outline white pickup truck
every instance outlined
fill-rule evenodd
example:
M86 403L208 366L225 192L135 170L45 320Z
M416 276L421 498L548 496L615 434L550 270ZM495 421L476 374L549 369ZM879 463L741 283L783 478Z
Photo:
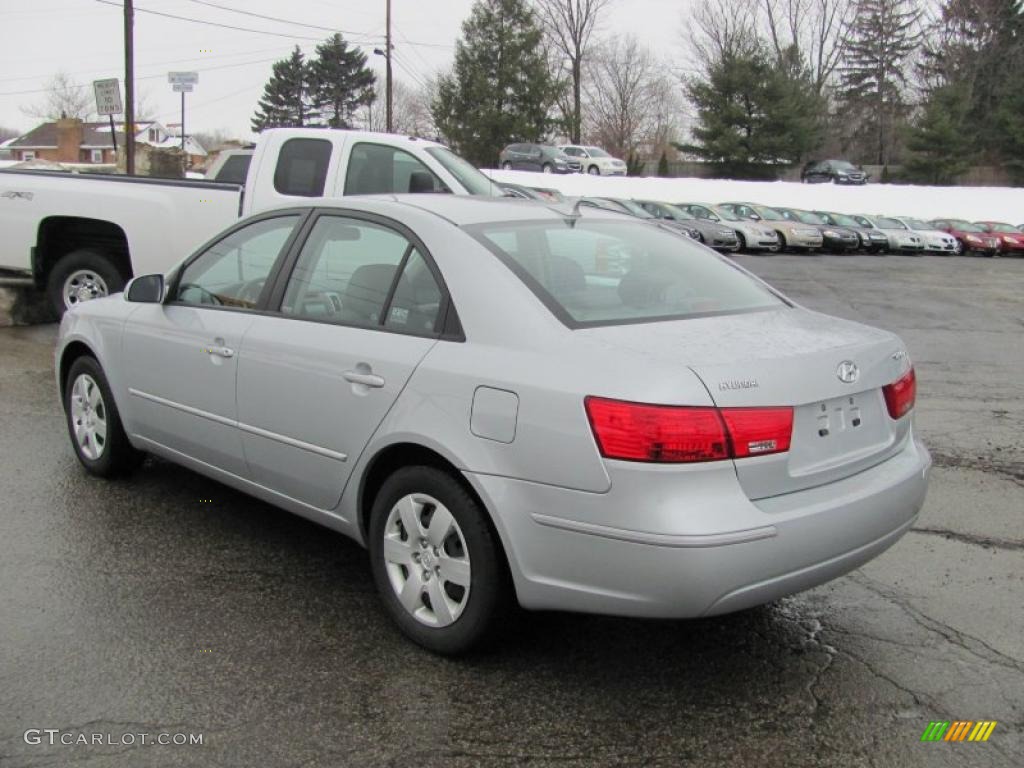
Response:
M442 145L418 138L370 132L316 129L272 129L261 134L242 185L196 180L174 180L95 174L70 174L58 171L0 170L0 285L32 285L44 290L58 316L78 302L119 291L131 276L164 271L240 217L272 208L300 203L309 198L327 198L345 195L409 192L449 192L459 194L499 195L495 184L472 165Z

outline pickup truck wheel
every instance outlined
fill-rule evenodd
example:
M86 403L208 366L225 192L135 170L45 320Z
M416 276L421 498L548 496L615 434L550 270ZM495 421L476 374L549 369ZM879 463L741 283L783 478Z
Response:
M81 356L73 363L67 375L64 390L64 405L69 435L78 460L89 473L102 477L113 477L124 474L137 467L145 455L132 446L123 428L118 411L102 368L96 360L89 356Z
M82 302L115 293L123 289L126 281L107 256L101 252L89 249L80 249L67 254L58 261L51 271L47 283L47 295L54 310L59 316L72 307Z

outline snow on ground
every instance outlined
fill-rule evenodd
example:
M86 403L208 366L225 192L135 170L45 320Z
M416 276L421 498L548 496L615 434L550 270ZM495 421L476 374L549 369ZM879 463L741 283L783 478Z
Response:
M1004 221L1016 225L1024 222L1024 188L988 187L937 187L870 183L863 186L840 186L829 184L805 184L790 182L765 182L686 178L598 177L580 174L561 175L499 170L485 170L495 181L558 189L565 194L621 197L676 202L706 202L713 203L739 201L808 209L827 210L850 214L876 214L917 217L926 219L951 218Z

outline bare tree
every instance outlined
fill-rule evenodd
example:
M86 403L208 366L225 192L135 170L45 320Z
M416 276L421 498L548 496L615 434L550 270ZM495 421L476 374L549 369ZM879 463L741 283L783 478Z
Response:
M832 77L844 56L854 13L854 2L850 0L757 0L761 27L765 28L778 59L783 59L789 49L795 49L810 68L812 81L817 93L821 93Z
M555 49L567 59L572 86L572 111L568 121L570 140L574 143L581 141L582 125L582 109L583 69L594 31L598 24L600 14L613 0L536 0L537 13Z
M768 45L780 60L790 60L793 49L809 68L816 93L822 93L832 79L845 54L849 28L854 16L854 0L714 0L695 6L689 18L688 30L692 53L701 64L719 60L726 55L747 51L763 43Z
M616 156L625 158L636 152L640 144L665 145L672 139L678 123L678 98L675 85L664 75L665 69L634 36L609 39L597 52L587 70L586 91L588 113L587 132L591 139Z
M434 124L430 107L433 97L433 81L428 81L419 87L411 86L402 81L394 80L392 87L393 109L393 129L395 133L432 138L437 132ZM386 131L386 115L383 105L374 103L366 106L362 111L362 124L368 130L382 132Z
M696 4L685 27L696 66L703 67L726 56L749 50L758 40L757 0L713 0Z
M90 87L76 82L71 75L64 71L58 71L47 83L43 97L38 102L21 107L22 112L29 116L51 121L66 117L87 120L94 114L94 96Z

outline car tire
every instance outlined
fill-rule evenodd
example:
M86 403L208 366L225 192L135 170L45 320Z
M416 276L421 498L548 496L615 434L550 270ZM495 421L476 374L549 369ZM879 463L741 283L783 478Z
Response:
M965 255L966 250L963 241L957 239L957 242L954 254L956 256L961 256Z
M132 446L123 428L119 413L107 380L98 361L90 356L81 356L73 362L65 380L64 395L64 409L69 435L78 460L89 474L109 478L126 474L138 467L144 458L144 453Z
M744 234L741 232L737 231L737 237L738 245L736 249L737 252L747 252L747 243Z
M513 169L511 163L507 161L505 161L501 166L503 170L509 171Z
M600 175L600 169L595 165L590 165L587 171L589 175Z
M102 252L91 249L80 249L71 252L60 258L51 270L47 280L46 293L52 308L59 318L68 309L81 301L88 300L83 295L93 293L92 299L118 292L123 289L126 279L114 265L109 257Z
M548 163L544 163L541 169L543 173L549 174L553 172L552 166Z
M499 620L504 620L514 608L506 563L499 540L482 506L460 481L447 471L428 466L411 466L397 470L384 482L373 503L368 530L370 559L373 576L385 608L402 632L422 647L441 655L463 654L486 641ZM431 533L431 524L442 511L448 512L443 538ZM459 584L445 578L445 562L454 574L468 581L460 595ZM414 535L406 529L404 521L412 516L418 528ZM444 611L434 611L431 598L445 600Z
M779 243L778 250L779 253L784 253L787 249L787 242L785 236L781 231L777 231L778 239Z

